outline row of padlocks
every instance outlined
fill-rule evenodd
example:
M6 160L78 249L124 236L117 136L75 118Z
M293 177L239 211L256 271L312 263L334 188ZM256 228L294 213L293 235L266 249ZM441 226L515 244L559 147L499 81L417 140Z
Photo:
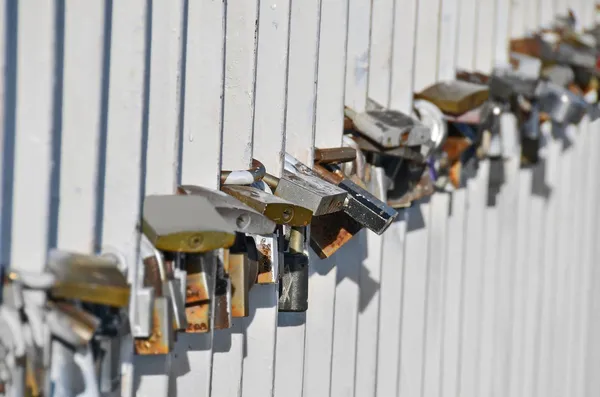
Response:
M271 285L279 313L299 313L318 309L319 302L309 301L311 258L335 258L363 229L382 236L405 209L437 192L454 192L476 176L481 161L489 165L488 204L493 205L504 183L506 162L519 149L522 168L537 164L543 125L551 127L552 139L570 141L565 127L578 124L587 116L591 120L599 119L597 63L600 45L600 29L577 32L573 14L557 17L552 27L510 42L510 64L496 67L490 74L460 70L453 79L433 84L415 93L411 115L370 102L368 111L345 106L342 147L316 147L305 163L288 153L280 153L281 173L263 165L272 161L256 155L245 170L220 170L219 190L185 182L185 176L174 194L151 194L144 196L138 228L127 232L140 237L136 257L110 246L96 254L51 248L42 271L34 272L13 265L3 269L0 314L0 396L65 396L136 395L136 359L142 356L171 356L182 341L231 329L235 319L248 318L255 303L250 292L261 285Z

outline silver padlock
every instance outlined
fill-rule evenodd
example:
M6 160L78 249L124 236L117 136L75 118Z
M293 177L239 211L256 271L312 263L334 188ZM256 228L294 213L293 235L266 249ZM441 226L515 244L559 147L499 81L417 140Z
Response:
M276 223L230 195L219 191L197 186L187 185L183 185L177 191L190 195L199 195L206 198L223 218L235 231L243 233L262 234L268 234L274 231Z
M431 139L429 129L414 118L398 111L388 109L376 110L371 110L364 112L356 112L346 107L345 113L352 121L356 130L375 143L385 149L394 148L401 146L419 146L429 144Z
M308 209L313 212L313 216L317 216L342 211L347 195L345 191L321 179L308 167L288 154L286 154L283 174L281 178L277 178L267 174L264 180L274 190L274 194L297 205Z
M574 124L578 124L588 111L589 106L585 100L567 89L550 82L544 82L538 90L539 104L540 111L547 113L554 122L561 125Z

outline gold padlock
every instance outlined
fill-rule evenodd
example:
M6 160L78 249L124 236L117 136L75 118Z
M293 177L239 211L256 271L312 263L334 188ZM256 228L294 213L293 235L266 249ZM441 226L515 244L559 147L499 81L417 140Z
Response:
M222 191L232 196L265 216L280 225L299 226L305 226L310 223L312 216L312 212L308 209L294 204L281 198L267 193L251 186L245 186L227 185L222 187Z
M202 253L221 248L227 248L233 244L235 237L234 231L222 218L206 198L196 195L154 195L145 197L144 204L142 230L149 240L158 250L165 251L188 253Z
M195 254L189 254L185 256L185 267L187 272L186 289L186 307L185 311L188 324L186 331L188 333L207 333L211 328L210 312L214 290L214 271L217 259L214 254L203 255Z
M422 99L434 104L444 113L452 115L458 115L463 114L482 105L489 98L489 90L487 86L463 81L449 81L447 82L440 82L428 87L424 90L415 94L415 99Z
M117 263L105 257L86 255L56 250L51 250L48 257L48 268L56 276L56 280L50 291L52 298L73 299L85 302L122 308L128 306L130 294L130 287L125 276L118 268Z

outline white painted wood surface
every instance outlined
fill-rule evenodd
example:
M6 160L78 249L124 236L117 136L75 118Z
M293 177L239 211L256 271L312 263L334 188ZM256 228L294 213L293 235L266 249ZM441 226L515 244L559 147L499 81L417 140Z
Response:
M341 141L344 104L363 111L368 97L383 106L410 113L413 93L438 80L454 79L455 68L488 72L495 63L506 63L506 41L546 24L572 6L582 26L591 26L595 13L593 0L560 1L542 5L539 0L380 0L313 0L297 3L286 0L238 2L163 0L85 4L48 0L34 4L8 1L0 7L0 53L3 75L0 81L0 159L1 163L0 262L29 270L41 270L49 247L89 252L110 248L122 252L130 264L137 258L138 225L143 194L171 194L179 182L217 188L220 169L245 169L253 157L263 161L270 173L280 175L284 151L311 165L313 147L336 147ZM568 148L547 129L542 165L519 170L519 144L506 151L506 180L495 207L486 207L489 163L481 162L477 177L452 194L438 193L401 214L382 238L363 231L328 261L311 256L308 313L277 313L277 286L256 286L252 292L253 314L247 319L234 320L234 328L205 335L180 335L172 356L134 358L136 395L283 396L596 396L600 388L594 369L600 365L598 305L600 274L595 267L599 188L595 182L599 124L585 121L576 129L569 127L572 142ZM503 135L515 132L514 118L503 117ZM537 194L550 187L551 195Z

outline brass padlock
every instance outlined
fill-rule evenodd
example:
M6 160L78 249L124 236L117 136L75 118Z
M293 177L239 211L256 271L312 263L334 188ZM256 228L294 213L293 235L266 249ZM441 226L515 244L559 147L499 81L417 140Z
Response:
M489 90L487 86L463 81L450 81L446 82L440 82L428 87L422 91L415 94L415 99L421 99L432 103L440 109L444 113L452 115L459 115L476 108L482 105L489 98Z
M51 297L65 299L73 299L85 302L122 308L128 305L130 294L130 289L125 276L119 269L117 263L111 258L67 252L53 249L48 253L48 269L56 276L56 280L50 291Z
M229 223L232 228L238 232L245 233L268 234L274 231L276 223L272 220L253 209L239 200L230 195L223 192L198 186L185 185L178 188L178 192L184 194L199 195L208 199L225 221Z
M196 195L153 195L145 197L143 212L142 231L156 248L163 251L190 253L202 253L221 248L227 248L233 244L235 237L234 230L223 219L207 199Z
M336 148L315 148L314 153L314 164L327 164L336 163L351 162L356 160L356 149L349 147L340 147Z
M231 316L235 318L240 317L247 317L249 314L249 291L256 282L258 275L258 255L254 239L252 237L239 234L234 245L224 252L224 257L225 271L229 276L231 283Z
M186 302L186 309L185 309L188 325L186 331L188 333L208 333L213 325L211 322L211 309L214 309L215 293L215 282L218 257L216 252L202 255L196 254L186 254L184 260L185 266L187 273Z
M226 193L234 197L276 223L294 226L304 226L309 224L313 215L311 210L295 204L276 196L267 193L257 188L250 186L242 186L230 185L228 186L223 186L222 190Z

